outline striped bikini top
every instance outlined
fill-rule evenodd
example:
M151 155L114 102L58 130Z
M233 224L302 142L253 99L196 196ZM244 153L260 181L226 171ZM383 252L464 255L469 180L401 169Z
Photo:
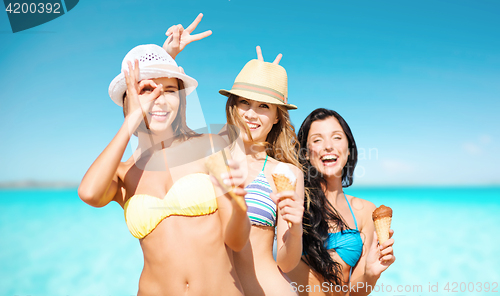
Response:
M256 178L244 188L247 192L245 198L248 208L247 213L252 225L269 226L274 227L276 224L276 205L270 197L272 190L270 185L265 176L264 171L268 156L267 155L262 170Z

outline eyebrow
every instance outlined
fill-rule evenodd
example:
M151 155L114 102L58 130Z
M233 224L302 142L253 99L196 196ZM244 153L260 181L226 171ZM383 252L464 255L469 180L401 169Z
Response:
M166 89L172 88L175 89L178 89L178 86L174 85L169 85L164 87Z
M337 131L332 131L331 134L339 133L346 134L341 130L335 130ZM322 134L320 133L316 133L311 135L308 137L318 136L322 136Z

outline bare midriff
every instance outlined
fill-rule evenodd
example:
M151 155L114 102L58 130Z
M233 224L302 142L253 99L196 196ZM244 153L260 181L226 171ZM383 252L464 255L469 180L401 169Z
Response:
M232 251L225 246L223 239L219 214L216 212L209 215L194 217L172 216L165 219L148 235L140 241L144 256L144 268L140 277L138 295L142 296L153 295L235 295L239 296L243 295L241 286L232 263Z
M286 274L290 277L295 290L297 290L300 296L334 296L347 295L346 291L348 290L347 282L349 278L349 274L350 266L345 263L337 254L330 250L330 255L332 256L333 260L341 264L342 268L342 274L344 281L343 286L336 286L325 281L322 276L315 272L302 260L300 262L298 266L292 271ZM340 289L344 288L344 292Z
M246 296L282 295L286 296L291 295L298 295L293 292L289 281L285 274L282 273L273 257L272 251L275 231L275 227L257 226L252 226L249 241L242 251L234 254L234 258L236 269L244 290Z

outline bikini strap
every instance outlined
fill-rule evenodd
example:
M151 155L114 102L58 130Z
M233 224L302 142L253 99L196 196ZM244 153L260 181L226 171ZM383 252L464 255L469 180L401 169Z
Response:
M263 168L262 167L262 171L263 173L266 163L267 163L268 155L266 155L266 156Z
M358 228L355 215L354 214L347 198L344 192L343 193L345 198L350 210L354 220L356 228L357 231L358 229Z

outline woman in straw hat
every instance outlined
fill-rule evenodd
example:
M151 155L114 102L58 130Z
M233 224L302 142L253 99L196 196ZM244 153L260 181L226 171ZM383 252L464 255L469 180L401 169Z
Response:
M249 61L238 75L231 90L221 90L220 93L228 97L226 105L227 127L221 134L233 143L236 138L242 138L243 143L232 148L238 159L243 158L248 173L244 183L248 193L245 197L248 207L248 215L252 224L249 241L241 251L234 253L235 267L242 284L245 295L296 295L285 273L291 270L299 263L302 251L302 224L304 192L303 176L294 146L297 142L294 128L291 123L288 110L298 108L287 102L287 75L285 69L278 64L281 58L281 54L271 63L264 62L260 48L257 48L258 59ZM296 178L295 189L272 194L277 191L272 175L274 170L280 163L284 163ZM183 49L183 26L177 25L169 28L166 33L168 37L164 47L174 57ZM273 259L273 244L276 232L277 236L277 259Z
M309 193L309 199L305 206L303 243L304 253L303 259L297 267L288 274L294 283L294 288L301 295L366 295L370 294L382 272L388 268L395 260L392 247L394 239L389 239L378 246L372 214L376 207L371 202L345 194L343 188L351 186L353 182L353 174L357 162L358 152L352 132L345 120L336 111L320 108L310 113L299 128L298 137L300 145L299 158L306 172L305 183Z
M184 74L174 61L161 47L154 45L142 45L134 48L124 58L121 73L110 84L109 93L113 101L123 108L125 119L121 127L113 139L91 166L83 178L78 191L80 198L91 206L102 207L115 200L124 210L126 223L130 231L139 241L144 254L144 266L139 282L138 295L243 295L243 290L233 265L232 250L240 251L248 240L250 225L246 212L229 195L221 193L217 185L215 191L205 164L205 156L216 150L224 151L226 144L219 136L197 134L186 125L186 95L197 86L196 80ZM138 136L138 146L132 157L124 162L120 162L132 134ZM229 167L233 169L231 178L236 182L243 174L236 163L229 161ZM246 191L237 187L232 193L243 197Z
M240 130L244 145L242 149L246 156L248 175L245 181L246 197L248 212L252 225L249 241L242 251L234 254L235 265L246 295L295 295L290 286L290 280L283 274L290 271L299 263L302 250L302 222L304 193L303 176L294 147L297 142L294 129L291 123L288 110L298 108L287 102L287 75L285 69L278 64L281 58L280 54L273 63L264 62L260 48L257 47L258 59L249 61L237 76L231 90L221 90L220 93L228 97L226 105L226 114L228 125L227 134L230 139L238 136ZM273 180L273 172L279 163L285 163L293 173L297 180L295 190L289 190L274 194L277 190L277 185ZM275 232L277 241L276 262L273 258L272 251Z

